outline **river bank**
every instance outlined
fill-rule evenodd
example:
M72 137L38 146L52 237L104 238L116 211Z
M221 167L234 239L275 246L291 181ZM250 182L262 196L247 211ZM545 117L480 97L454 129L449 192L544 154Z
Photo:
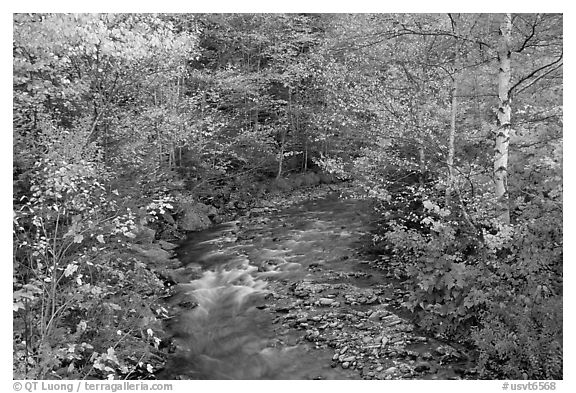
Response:
M362 251L372 228L372 214L369 201L347 198L343 189L336 191L332 185L293 194L290 202L284 197L264 201L237 220L221 224L207 230L190 234L176 251L181 265L172 271L171 276L176 285L167 303L171 316L166 325L173 342L172 353L160 377L170 379L453 379L473 376L470 358L461 350L418 333L409 320L397 310L398 300L403 294L396 284L386 277Z

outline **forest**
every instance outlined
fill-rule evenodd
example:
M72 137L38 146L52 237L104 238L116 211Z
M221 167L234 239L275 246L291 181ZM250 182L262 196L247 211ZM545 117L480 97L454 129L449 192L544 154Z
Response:
M448 364L467 361L455 374L439 374L438 378L562 380L563 376L563 132L563 15L555 14L43 14L13 14L13 374L15 379L313 379L297 370L326 363L330 378L377 379L421 379ZM190 258L203 236L228 227L246 261L214 268L226 245L213 243L212 259ZM238 330L261 319L284 340L271 346L272 334L241 336ZM411 346L420 339L422 345L447 344L419 351ZM205 332L229 336L230 347ZM360 275L372 285L350 287ZM300 349L282 349L292 336ZM312 355L287 356L306 347ZM250 362L251 370L237 368Z

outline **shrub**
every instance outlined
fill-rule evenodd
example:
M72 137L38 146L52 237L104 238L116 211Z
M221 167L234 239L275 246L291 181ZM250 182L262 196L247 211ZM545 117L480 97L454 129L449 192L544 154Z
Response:
M37 161L30 177L30 193L15 204L14 233L14 378L49 379L67 377L81 379L86 377L111 378L150 375L159 362L153 353L160 343L156 331L160 328L158 317L162 311L159 307L151 308L164 285L145 266L125 251L126 242L134 237L135 216L130 209L119 209L116 193L106 187L107 172L96 162L49 157Z
M482 326L474 329L472 337L480 353L478 361L478 367L481 377L492 379L498 378L515 379L562 379L563 354L562 311L562 296L557 296L546 299L531 306L526 306L513 301L502 303L496 307L493 306L482 315Z
M376 240L396 258L402 260L402 271L406 279L405 284L409 294L404 300L403 305L414 312L420 326L448 338L466 338L480 353L478 367L481 376L487 378L509 378L549 379L562 377L562 244L561 211L555 203L538 202L524 206L522 214L514 225L501 225L494 221L481 221L479 226L483 227L481 236L453 213L428 200L423 200L423 212L416 214L422 227L413 218L411 228L405 220L388 222L385 233L375 236Z

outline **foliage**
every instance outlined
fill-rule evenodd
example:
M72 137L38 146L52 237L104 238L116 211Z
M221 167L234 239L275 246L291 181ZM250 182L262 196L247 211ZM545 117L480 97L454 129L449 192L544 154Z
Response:
M498 72L499 14L269 14L184 15L176 14L17 14L13 15L14 277L15 375L29 378L86 377L152 377L157 364L161 312L155 304L162 287L154 272L126 250L131 243L171 234L179 197L190 197L227 212L244 209L261 195L335 180L351 180L356 193L374 198L381 225L374 238L374 249L391 257L409 292L404 303L423 327L443 336L468 337L480 353L479 370L483 377L559 378L562 370L562 58L562 14L524 14L512 16L511 57L512 126L506 184L511 224L499 222L495 213L493 145L499 101L494 81Z
M375 241L396 259L404 261L401 274L409 294L402 305L416 313L420 326L444 337L466 337L472 327L474 331L470 341L480 350L479 370L484 378L562 378L562 252L561 211L556 201L560 196L556 195L552 198L522 204L522 212L516 224L505 227L493 220L475 221L482 229L482 236L454 211L424 199L420 212L415 214L410 206L404 210L412 210L411 214L401 213L382 228L382 233L375 236ZM422 191L411 194L417 198L422 198Z
M15 342L15 376L39 379L53 378L64 373L70 377L83 378L90 375L105 377L133 374L142 360L150 361L152 353L148 343L156 337L141 334L147 326L158 325L156 315L142 298L143 293L158 291L163 284L140 262L120 251L134 234L134 217L129 209L121 215L111 192L107 193L103 184L105 177L98 170L98 164L83 161L67 163L47 159L37 163L38 170L31 179L31 189L33 193L15 214L15 276L14 291L15 331L21 335ZM134 352L139 355L139 360L133 361ZM123 333L116 336L115 331Z
M171 50L185 50L189 37L172 35L170 26L151 16L121 15L17 15L14 19L14 143L16 152L14 167L14 353L15 377L40 379L97 377L104 378L150 377L163 361L154 352L158 350L161 310L154 306L163 287L161 281L141 262L126 251L127 243L136 237L140 224L126 197L112 186L118 176L126 175L132 165L145 165L134 153L120 148L119 142L129 142L122 126L115 127L115 120L134 110L123 107L127 99L135 104L136 87L145 86L149 77L158 72L158 59L165 58L166 78L178 57L167 56ZM150 137L145 132L137 134L140 141Z

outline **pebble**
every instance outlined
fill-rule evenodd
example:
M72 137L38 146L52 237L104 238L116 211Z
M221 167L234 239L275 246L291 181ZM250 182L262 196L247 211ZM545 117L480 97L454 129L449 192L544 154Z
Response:
M178 247L178 245L162 240L160 240L159 243L162 249L163 248L165 250L170 250L174 249Z
M398 368L393 366L394 367L391 367L385 370L385 373L390 375L396 373L398 370Z
M417 372L421 372L425 371L430 370L431 366L428 362L420 362L415 365L414 370Z
M374 296L367 301L368 304L373 304L378 302L378 297L374 295Z
M380 372L384 370L384 367L383 366L379 366L376 368L376 372Z
M356 360L356 356L351 356L347 357L341 360L344 362L348 362L350 363L355 361Z
M368 319L372 321L376 321L380 320L381 316L382 316L382 312L380 311L376 311L371 314Z
M406 364L400 364L399 367L400 371L405 374L410 373L412 371L410 367Z
M339 352L340 354L344 354L348 349L350 347L346 346L342 348L341 348Z
M447 355L456 352L456 350L446 345L445 346L441 346L437 347L434 351L437 355Z
M342 364L342 368L345 369L349 368L350 364L349 362L345 362L343 363Z
M433 355L429 352L425 352L421 354L422 359L429 360L433 359Z
M320 298L319 300L319 304L322 305L327 306L332 305L336 302L332 299L328 298Z

